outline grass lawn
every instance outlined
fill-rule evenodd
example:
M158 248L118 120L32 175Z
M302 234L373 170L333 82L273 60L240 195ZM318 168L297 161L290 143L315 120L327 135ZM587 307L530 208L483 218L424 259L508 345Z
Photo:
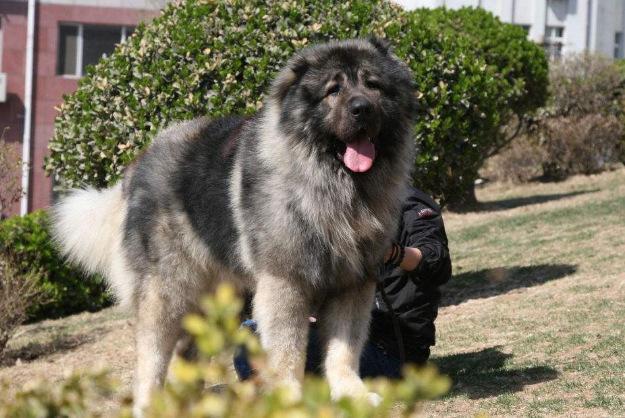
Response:
M438 322L438 341L433 353L433 361L455 381L452 392L444 399L428 403L423 411L426 416L467 416L484 412L492 416L625 416L625 169L596 176L575 178L563 183L536 184L514 187L503 185L490 185L478 191L478 198L486 204L487 211L461 215L447 214L446 221L455 270L453 279L444 289L445 294Z
M438 321L438 342L433 351L433 361L455 381L451 393L442 399L424 404L421 415L435 417L474 416L483 412L491 416L565 416L602 417L625 416L625 169L594 176L573 178L565 182L516 186L496 184L487 185L478 191L478 198L485 203L485 211L466 214L445 214L454 265L454 279L443 289L444 297ZM128 318L113 308L101 312L23 326L10 344L7 357L0 365L0 379L9 380L15 388L40 376L53 381L62 378L69 370L106 366L121 383L123 391L129 391L133 360L132 328ZM116 408L112 400L104 409L110 411Z

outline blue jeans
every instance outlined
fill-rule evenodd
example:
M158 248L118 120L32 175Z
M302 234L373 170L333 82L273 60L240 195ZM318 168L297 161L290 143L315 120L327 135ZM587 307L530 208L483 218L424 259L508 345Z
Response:
M400 360L391 355L387 354L384 350L368 340L363 348L360 360L360 368L359 373L362 378L385 377L396 379L401 378L401 364ZM310 326L309 339L307 349L306 372L317 374L321 374L323 357L318 334L316 327ZM253 375L254 371L249 363L247 355L244 348L239 348L235 354L234 359L234 367L240 380L245 380L249 378ZM256 321L252 320L245 320L242 325L256 332L257 326Z

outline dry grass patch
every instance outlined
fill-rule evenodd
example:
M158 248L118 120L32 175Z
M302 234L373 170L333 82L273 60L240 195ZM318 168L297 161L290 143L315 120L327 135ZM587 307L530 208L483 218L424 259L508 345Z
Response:
M455 267L455 277L446 287L438 324L438 344L433 351L433 361L454 380L454 387L447 397L424 405L423 416L464 417L484 412L492 416L624 416L625 406L625 217L625 169L594 176L573 178L561 183L514 186L491 184L477 191L479 199L487 204L487 210L462 215L445 214ZM9 360L0 366L0 378L12 382L15 388L40 376L56 382L71 370L105 366L121 384L122 394L129 391L134 352L131 325L127 317L112 308L95 314L86 314L21 327L7 349ZM105 411L114 410L115 402L103 406Z
M438 323L439 337L433 360L455 380L455 387L449 396L426 406L428 416L465 416L485 412L492 416L622 416L625 409L625 252L625 169L590 177L576 177L562 183L534 184L512 187L497 184L485 186L477 194L490 210L463 215L449 214L446 218L452 253L455 263L455 277L447 287Z

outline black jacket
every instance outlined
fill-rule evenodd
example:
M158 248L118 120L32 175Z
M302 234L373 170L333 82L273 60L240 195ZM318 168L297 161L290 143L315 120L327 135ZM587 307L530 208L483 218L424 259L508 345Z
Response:
M389 354L399 355L398 339L394 332L393 315L383 299L380 288L383 288L395 314L402 336L407 361L419 361L420 352L435 344L435 330L434 321L437 315L440 298L439 286L450 280L452 269L447 240L440 208L428 195L415 188L411 188L410 192L402 207L403 213L395 240L399 245L418 248L424 256L417 269L411 272L405 272L399 268L384 270L381 275L372 316L372 322L370 332L370 341L383 347Z

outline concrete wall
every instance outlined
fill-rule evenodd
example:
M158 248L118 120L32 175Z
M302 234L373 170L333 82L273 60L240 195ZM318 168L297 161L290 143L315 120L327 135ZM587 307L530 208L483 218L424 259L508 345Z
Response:
M603 54L612 58L614 53L615 33L619 31L625 32L625 0L620 0L397 0L398 3L409 9L420 7L436 7L443 6L451 8L456 8L465 6L482 7L490 11L504 21L522 25L530 25L529 38L539 43L545 42L549 36L545 32L545 28L551 26L559 26L564 27L564 34L562 40L562 50L563 54L580 52L586 50Z
M592 40L592 45L593 49L606 55L613 56L615 43L615 33L618 31L624 32L625 28L623 15L625 11L623 0L595 0L595 10L596 22L600 22L597 29L594 37Z

